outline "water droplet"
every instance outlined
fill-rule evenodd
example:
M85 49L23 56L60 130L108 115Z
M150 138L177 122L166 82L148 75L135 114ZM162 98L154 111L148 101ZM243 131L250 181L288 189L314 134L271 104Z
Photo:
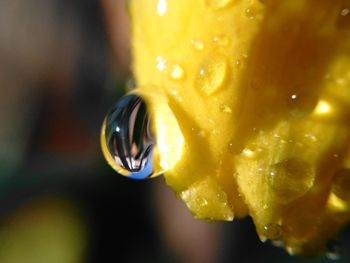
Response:
M324 100L319 100L319 101L316 106L314 110L314 113L318 115L323 115L330 114L332 111L332 107L330 103Z
M231 152L229 153L235 154L234 143L230 142L228 145L228 152Z
M296 254L295 247L289 246L287 246L286 249L287 253L292 256L294 256Z
M183 101L183 99L180 95L178 91L179 90L174 89L170 91L172 92L171 93L177 102L182 103Z
M194 214L199 218L213 220L213 219L220 220L233 220L233 214L231 209L227 201L227 194L223 191L214 178L208 177L199 180L193 184L186 189L180 192L179 196L186 204L193 214Z
M196 197L196 202L198 206L203 207L207 206L208 204L208 202L206 198L198 197L197 199Z
M205 137L205 135L206 135L204 131L193 127L192 126L191 130L195 135L201 137Z
M341 257L342 252L341 250L341 246L339 242L340 241L332 240L326 244L326 256L328 259L335 260L339 260Z
M255 157L255 151L251 149L247 148L244 148L241 153L241 155L247 158L251 158Z
M335 81L337 85L342 86L340 87L344 87L348 85L347 80L348 79L342 78L337 78Z
M350 22L350 6L343 6L340 10L340 11L337 23L338 27L345 30L349 30Z
M228 105L224 104L220 104L219 108L221 112L226 113L232 113L232 110Z
M164 72L166 69L166 61L163 57L159 56L157 56L156 59L156 67L160 72Z
M158 0L157 8L157 12L159 16L164 16L167 11L167 0Z
M245 10L245 14L247 18L251 19L255 19L256 15L256 10L253 8L248 8L246 9Z
M349 8L345 8L343 9L342 9L340 13L342 17L343 16L346 16L350 14L350 9Z
M345 201L350 201L350 190L349 192L350 186L350 169L344 168L336 172L336 173L333 179L332 190L335 195Z
M213 42L216 44L224 46L228 44L229 42L228 38L226 36L218 35L219 36L214 36L213 38Z
M212 8L216 9L220 9L226 7L234 1L232 0L206 0L207 5Z
M194 39L193 40L192 38L191 43L195 48L196 49L200 51L204 49L204 43L202 41Z
M110 165L119 173L130 178L137 179L143 179L149 177L153 174L152 161L152 156L153 148L155 143L150 130L150 123L145 104L139 95L127 95L119 100L107 115L104 121L101 133L101 142L104 155Z
M170 73L170 77L175 80L181 80L184 76L184 71L182 67L180 65L176 64L174 65L173 65Z
M237 66L240 66L241 62L238 58L235 63Z
M271 166L269 172L269 182L274 194L276 195L278 201L282 203L287 203L301 196L307 192L312 186L315 178L315 172L312 168L309 163L301 159L295 158L291 158L277 163Z
M296 94L292 94L291 97L292 100L294 100L298 99L298 95Z
M304 136L305 138L312 142L316 142L318 140L316 136L314 134L310 133L305 133Z
M196 81L196 85L199 90L208 96L212 94L221 88L223 83L225 80L227 74L227 70L228 66L225 57L215 54L204 61L199 69L198 74Z
M302 94L299 92L295 91L288 95L287 105L290 110L290 114L295 117L302 117L306 116L311 113L314 109L317 103L317 98L314 96L306 94Z
M269 239L273 240L280 239L282 236L282 230L281 225L275 223L272 223L268 224L263 227L264 233L265 236Z

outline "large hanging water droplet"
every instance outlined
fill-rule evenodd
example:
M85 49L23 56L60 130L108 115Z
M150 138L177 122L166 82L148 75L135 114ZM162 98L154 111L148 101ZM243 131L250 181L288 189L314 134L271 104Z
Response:
M138 95L127 95L119 100L107 115L104 121L101 134L101 142L104 155L110 165L119 173L130 178L137 179L143 179L151 176L153 172L152 158L152 154L155 142L150 130L150 122L144 101Z

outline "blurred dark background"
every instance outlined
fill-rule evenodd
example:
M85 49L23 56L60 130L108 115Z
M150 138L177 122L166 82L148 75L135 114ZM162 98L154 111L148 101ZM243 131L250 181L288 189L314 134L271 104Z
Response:
M165 185L161 177L152 180L134 181L119 176L109 167L103 158L99 143L100 128L105 114L118 98L127 92L127 83L131 78L127 10L125 1L103 0L1 0L0 5L0 212L0 263L43 262L47 263L106 262L183 262L187 263L234 262L329 262L325 257L309 260L289 256L281 249L258 241L251 219L237 220L232 223L208 223L193 219L185 207ZM349 231L345 229L342 236L343 257L338 262L350 262L349 245L346 241Z

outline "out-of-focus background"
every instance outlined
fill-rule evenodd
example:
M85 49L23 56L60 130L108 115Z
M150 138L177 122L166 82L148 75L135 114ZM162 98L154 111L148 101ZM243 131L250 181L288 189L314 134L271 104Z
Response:
M161 177L152 180L136 181L117 175L104 161L99 144L99 132L105 114L121 95L126 93L131 79L129 40L126 1L118 0L1 0L0 5L0 263L23 263L134 262L208 263L218 262L328 262L325 257L309 260L289 256L281 249L259 241L250 219L238 220L232 223L212 223L198 221L191 216L185 207L165 185ZM340 239L344 239L342 246L343 256L338 262L350 262L349 245L345 238L350 232L346 229Z

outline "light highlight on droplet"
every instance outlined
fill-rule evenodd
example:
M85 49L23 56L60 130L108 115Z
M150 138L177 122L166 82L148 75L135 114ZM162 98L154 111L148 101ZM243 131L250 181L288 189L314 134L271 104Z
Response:
M318 114L322 115L327 114L331 112L331 107L329 103L323 100L320 100L317 105L315 109L315 113Z
M166 61L163 57L159 56L157 56L156 59L156 67L159 71L164 72L166 69Z
M167 0L159 0L157 6L157 11L159 16L163 16L166 13L167 9Z

